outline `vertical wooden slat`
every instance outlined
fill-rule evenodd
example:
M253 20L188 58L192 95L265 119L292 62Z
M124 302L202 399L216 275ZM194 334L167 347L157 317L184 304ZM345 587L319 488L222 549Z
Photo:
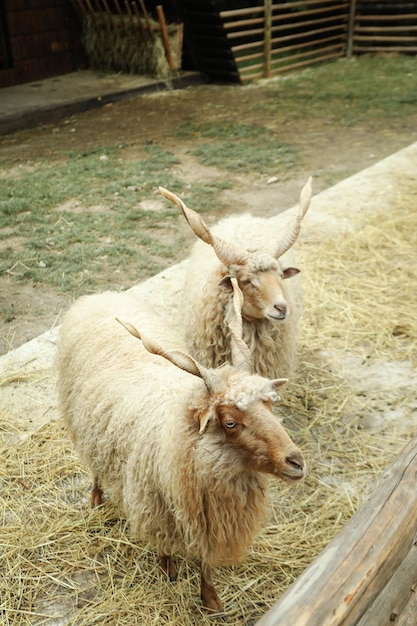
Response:
M161 32L161 37L164 48L167 61L170 70L174 70L174 65L171 53L167 28L163 9L162 5L158 5L156 8L159 23Z
M138 7L135 1L132 4L141 33L142 37L145 42L150 37L152 33L148 32L147 31L143 23L142 22L140 12Z
M133 15L128 0L124 0L125 8L126 8L126 12L129 18L129 22L130 28L132 32L133 33L135 29L135 23L134 25Z
M124 15L119 5L119 0L114 0L114 3L118 14L120 19L121 27L126 36L127 34L128 36L128 31L125 19L124 20Z
M272 4L271 0L264 0L264 73L266 78L270 78L271 74L271 38L272 16Z
M346 54L347 58L351 58L353 49L353 43L354 33L356 14L356 0L350 0L349 22L348 29L347 47Z
M114 31L113 20L111 12L106 1L107 0L102 0L104 11L103 11L101 6L99 0L97 0L98 9L96 14L99 15L101 19L101 22L104 28L108 30L109 36L111 36Z
M144 0L139 0L142 12L145 18L146 23L150 36L152 36L152 32L153 32L151 21L145 5Z

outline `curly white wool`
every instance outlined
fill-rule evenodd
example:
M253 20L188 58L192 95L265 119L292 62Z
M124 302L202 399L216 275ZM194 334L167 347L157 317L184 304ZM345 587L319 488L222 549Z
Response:
M243 377L236 375L231 378L233 385L224 396L225 403L237 406L241 411L245 411L253 403L257 400L261 399L266 401L270 400L273 402L281 400L280 395L272 388L270 380L264 378L255 374L249 378L247 376Z

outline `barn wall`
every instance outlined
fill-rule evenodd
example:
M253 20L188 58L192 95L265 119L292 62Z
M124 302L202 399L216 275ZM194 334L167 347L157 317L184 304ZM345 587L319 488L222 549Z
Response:
M76 70L82 60L82 51L80 45L81 28L71 0L0 0L0 19L1 23L0 44L0 87L38 80Z

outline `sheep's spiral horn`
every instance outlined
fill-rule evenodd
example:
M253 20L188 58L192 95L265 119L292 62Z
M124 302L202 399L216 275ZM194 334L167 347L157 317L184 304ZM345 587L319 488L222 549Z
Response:
M237 279L232 277L230 280L233 288L233 314L229 324L229 328L231 336L232 365L241 371L246 372L250 372L252 369L252 358L251 353L247 345L242 338L242 319L241 310L243 302L243 295L238 285Z
M219 375L214 371L206 368L201 365L192 357L186 353L179 350L166 350L157 342L141 333L134 325L117 317L116 319L130 334L141 340L144 346L149 352L163 357L179 368L202 379L210 392L223 391L225 386L223 381Z
M195 234L206 243L212 246L220 261L227 267L235 264L240 265L244 264L248 257L247 251L240 249L235 243L228 242L213 234L207 225L197 212L192 209L188 208L182 199L174 193L160 186L158 191L168 199L176 204L181 210L188 224Z
M312 178L310 175L300 194L299 205L297 213L284 227L279 236L279 238L272 250L273 256L278 259L281 256L294 244L299 234L301 226L301 222L310 205L312 194Z

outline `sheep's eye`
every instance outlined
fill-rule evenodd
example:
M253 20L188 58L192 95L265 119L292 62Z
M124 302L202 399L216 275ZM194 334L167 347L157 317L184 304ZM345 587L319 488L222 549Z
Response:
M242 279L241 282L242 285L245 286L249 285L251 284L251 280L249 279Z
M230 429L235 427L235 422L232 420L226 420L224 423L225 427Z

